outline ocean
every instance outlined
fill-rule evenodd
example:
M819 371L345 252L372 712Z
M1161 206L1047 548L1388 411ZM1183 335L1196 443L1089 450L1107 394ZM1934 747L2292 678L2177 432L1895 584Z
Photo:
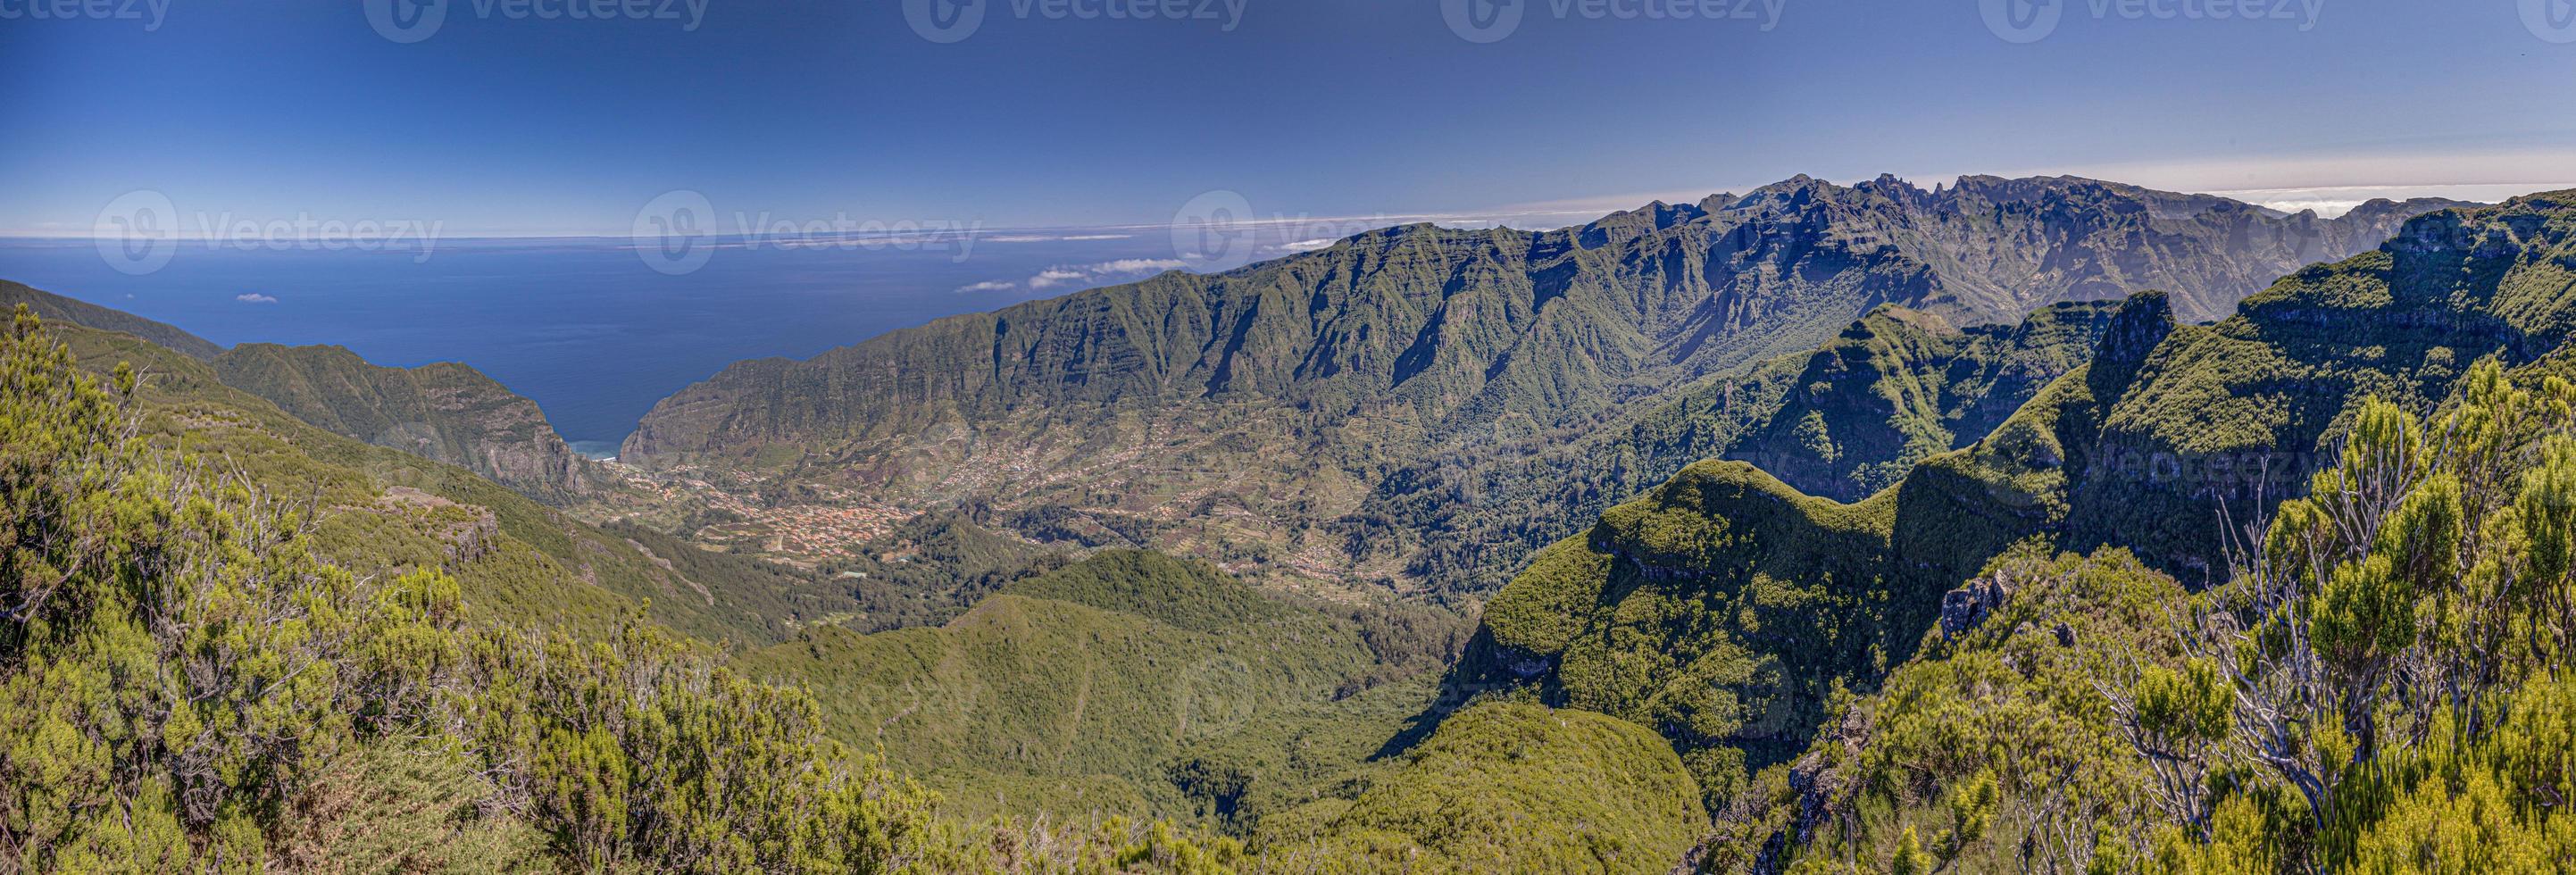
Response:
M1071 232L986 232L970 246L744 245L717 248L695 271L675 274L654 270L625 238L440 240L428 249L370 251L220 246L181 240L166 264L141 275L122 272L89 240L0 239L0 277L178 326L217 343L338 344L377 364L407 367L442 361L464 361L539 404L561 433L586 453L609 454L657 400L738 360L777 356L801 358L925 321L1141 278L1180 264L1166 228Z

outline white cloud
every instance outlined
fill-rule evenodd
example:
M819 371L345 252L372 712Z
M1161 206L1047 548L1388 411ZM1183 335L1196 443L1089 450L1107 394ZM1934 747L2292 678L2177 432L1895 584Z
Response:
M2266 208L2292 214L2312 210L2325 218L2334 218L2349 212L2366 201L2346 199L2287 199L2283 200L2256 200L2251 202Z
M1058 265L1047 268L1020 282L993 280L960 287L959 292L1001 291L1023 286L1033 292L1073 285L1089 286L1109 281L1136 279L1159 272L1183 268L1188 263L1175 259L1152 259L1132 258L1085 264Z
M278 303L278 298L269 295L257 293L245 293L236 296L235 300L239 302L258 304L273 304Z
M1325 238L1319 239L1300 241L1282 244L1279 248L1286 251L1301 252L1314 251L1329 248L1337 243L1336 239Z
M2497 184L2342 186L2282 189L2223 190L2211 193L2290 213L2314 209L2321 217L2337 217L2374 198L2402 201L2410 198L2437 197L2476 202L2501 202L2522 194L2567 187L2564 183L2511 183Z
M1087 266L1091 271L1101 273L1121 273L1158 272L1176 269L1186 266L1186 262L1176 259L1121 259Z
M1090 275L1083 271L1064 268L1049 268L1030 278L1027 282L1030 288L1034 290L1050 288L1059 285L1087 279Z
M1006 243L1067 242L1097 241L1131 239L1133 234L1072 234L1064 235L1042 234L1010 234L985 238L987 242Z

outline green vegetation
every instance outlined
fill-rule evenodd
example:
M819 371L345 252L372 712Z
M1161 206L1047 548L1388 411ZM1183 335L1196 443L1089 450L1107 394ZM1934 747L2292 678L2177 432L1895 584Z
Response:
M136 372L122 365L103 387L22 308L0 351L0 498L10 509L0 595L11 620L0 632L0 807L13 863L38 870L258 869L264 860L315 859L371 847L379 864L426 865L432 853L459 867L503 871L550 859L570 868L606 869L644 858L679 868L875 870L924 841L926 800L864 759L850 760L817 743L814 707L795 692L746 684L724 670L701 667L663 634L631 624L599 644L499 628L467 629L459 582L435 569L368 578L322 560L308 536L312 508L272 499L228 471L153 453L125 409L135 398ZM360 824L340 822L372 804L402 809Z
M1470 707L1450 717L1430 739L1406 752L1392 771L1351 802L1323 803L1280 819L1304 822L1265 834L1261 849L1273 864L1289 870L1316 867L1418 872L1488 872L1511 871L1657 873L1669 871L1708 822L1693 782L1674 753L1651 732L1631 723L1583 711L1560 711L1523 703L1494 702Z
M1864 685L1910 654L1945 590L1969 573L1953 557L1996 553L2035 526L1975 525L1960 505L1962 488L1987 483L1960 469L1925 465L1907 484L1853 506L1802 496L1745 462L1709 462L1694 466L1646 497L1609 511L1590 535L1551 547L1486 608L1482 639L1461 671L1485 681L1535 680L1547 702L1610 714L1660 730L1681 752L1714 807L1732 798L1757 770L1795 754L1823 721L1838 689ZM1932 538L1956 548L1945 553L1917 552L1896 536L1898 528L1940 528Z
M9 509L0 578L0 840L10 867L42 871L260 870L268 867L480 871L1222 871L1244 863L1238 843L1183 834L1162 823L1122 819L964 822L942 812L937 796L827 737L824 710L802 690L751 683L699 643L655 625L617 596L523 542L494 517L559 521L504 489L401 454L343 441L239 396L141 340L78 328L61 329L88 352L130 352L153 367L89 370L23 307L0 345L0 503ZM403 526L410 515L478 522L441 552ZM607 549L577 526L548 539L577 552ZM372 485L403 507L342 502ZM490 497L492 507L463 504L438 494ZM535 578L520 588L491 562ZM384 486L387 478L439 487Z
M1693 462L1718 457L1746 460L1808 494L1854 502L1892 484L1922 458L1977 442L2054 380L2089 361L2118 305L2114 303L2057 304L2036 311L2018 325L1955 329L1936 316L1891 306L1878 308L1817 351L1789 355L1653 397L1643 408L1590 428L1565 430L1507 445L1448 451L1389 475L1337 528L1365 554L1406 554L1406 572L1442 592L1472 593L1494 588L1529 552L1582 529L1582 521L1660 483Z
M2576 487L2576 385L2552 374L2512 380L2492 361L2471 368L2459 404L2430 424L2394 405L2373 400L2359 412L2334 469L2318 474L2307 497L2284 504L2220 603L2189 628L2204 680L2181 713L2224 715L2188 721L2150 702L2175 695L2142 685L2128 722L2144 753L2162 752L2172 737L2197 740L2172 759L2177 790L2159 799L2159 826L2130 843L2147 866L2181 872L2306 867L2396 871L2432 866L2461 871L2549 871L2576 854L2576 821L2563 806L2572 786L2566 741L2576 729L2576 690L2568 686L2576 589L2567 561Z
M1072 560L1068 555L990 530L962 511L936 511L922 514L860 548L858 557L822 564L821 570L854 594L858 616L839 624L857 631L869 632L945 623L1010 582L1063 566Z
M1368 707L1339 707L1341 702L1390 680L1357 623L1272 600L1202 563L1136 551L1107 551L1055 571L1014 582L942 626L863 634L832 627L808 629L793 641L744 655L736 664L757 677L791 680L817 692L832 734L850 744L882 747L891 761L952 792L959 804L997 812L1110 813L1146 809L1240 830L1255 818L1241 803L1253 793L1295 796L1304 781L1357 763L1386 741L1429 694L1421 684L1402 685ZM1410 669L1417 676L1437 668L1441 654Z
M2118 397L2102 423L2093 462L2073 491L2071 546L2126 545L2159 567L2196 581L2224 569L2222 507L2241 520L2301 491L2311 473L2332 462L2331 448L2365 396L2424 412L2448 397L2474 363L2492 357L2513 365L2529 362L2563 344L2576 326L2576 209L2576 192L2521 197L2501 207L2426 215L2381 250L2299 271L2245 302L2241 314L2212 326L2179 330L2143 363L2134 390Z
M2317 474L2308 497L2287 502L2245 550L2231 582L2197 596L2117 550L2086 559L2009 556L1986 576L2008 584L2009 600L1965 634L1928 637L1922 657L1892 673L1879 693L1856 701L1792 768L1764 777L1763 790L1720 821L1711 869L1745 867L1759 847L1788 848L1797 872L1890 869L1915 846L1940 866L2101 872L2556 871L2576 848L2576 821L2568 817L2569 613L2576 591L2567 563L2576 502L2576 386L2563 377L2576 365L2568 351L2510 373L2491 361L2471 368L2455 401L2432 423L2382 401L2364 403L2330 470Z
M2304 271L2247 303L2245 315L2207 328L2172 329L2163 295L2137 296L2112 318L2093 362L2062 377L1973 447L1928 458L1895 487L1850 506L1805 496L1751 466L1702 462L1637 501L1608 510L1590 533L1554 546L1491 602L1462 676L1525 685L1545 702L1616 715L1654 728L1680 751L1715 810L1731 812L1703 860L1721 869L1818 827L1812 818L1783 833L1783 796L1809 814L1834 803L1791 758L1837 739L1860 751L1870 722L1841 697L1873 698L1910 722L1931 706L1898 698L1930 668L1907 667L1932 619L1973 623L2007 585L1979 584L1940 594L2018 543L2041 550L2135 544L2146 567L2191 570L2219 558L2225 511L2245 520L2309 489L2351 491L2339 481L2304 479L2344 434L2363 447L2410 428L2391 424L2452 398L2463 411L2492 406L2503 382L2497 362L2523 363L2564 342L2576 292L2565 267L2576 197L2543 194L2492 209L2424 218L2383 251ZM2404 655L2424 610L2406 571L2454 548L2440 535L2396 539L2393 559L2314 569L2291 591L2314 592L2318 667L2291 672L2348 692L2309 700L2347 703L2322 715L2351 726L2344 747L2290 736L2268 742L2277 750L2371 752L2379 684L2420 683L2423 659ZM1919 848L1942 862L1965 852L1963 824L1920 815L1978 772L1928 770L1891 789L1883 771L1843 777L1869 789L1845 804L1838 864L1882 870ZM2148 797L2210 799L2248 779L2214 770L2194 794L2175 773L2104 763L2099 747L2055 757L2070 766L2047 775L1997 777L2000 799L2023 800L2032 787L2071 796L2072 823L2094 824ZM2163 756L2219 750L2207 708L2190 702L2214 689L2206 666L2158 663L2152 625L2106 636L2155 692L2133 707L2165 720L2152 745ZM2457 525L2506 498L2474 498L2467 479L2435 478L2411 500L2381 499L2396 532ZM2240 792L2274 858L2294 867L2316 852L2283 857L2281 810L2325 810L2324 791L2309 785L2302 801ZM2247 453L2271 459L2272 470L2189 464L2167 476L2126 464L2145 438L2168 454ZM2080 687L2113 682L2089 667L2052 682L2069 718L2098 740L2110 703L2087 704ZM2052 821L2057 859L2091 859L2096 843L2147 851L2142 830L2107 839ZM2499 428L2456 422L2430 431L2461 442ZM2351 517L2332 531L2385 531L2376 520ZM2564 369L2563 354L2517 373ZM2190 605L2171 584L2166 612ZM2215 813L2168 818L2205 826ZM2013 662L2030 683L2033 656ZM2293 501L2283 519L2313 512ZM2038 854L2028 837L2010 853ZM2471 455L2510 455L2492 445Z
M798 621L850 611L845 592L807 575L782 576L775 567L743 557L704 554L683 565L664 565L684 555L675 549L650 550L582 523L470 472L319 429L219 380L212 367L135 338L77 326L48 324L48 331L70 346L83 366L101 373L119 363L130 363L138 374L132 418L139 437L161 451L207 457L268 492L310 500L319 510L313 541L325 559L354 568L439 568L465 585L469 609L490 620L567 625L593 632L610 629L640 604L654 620L702 640L762 644L782 639Z
M1790 856L1790 871L1889 871L1908 850L1960 871L2081 870L2095 848L2097 826L2116 826L2133 819L2155 784L2147 764L2133 759L2103 688L2109 677L2169 672L2185 654L2169 625L2169 611L2194 602L2178 584L2117 550L2084 557L2024 551L2005 557L1981 576L2011 595L1989 615L1957 636L1932 632L1918 658L1892 671L1876 694L1849 699L1805 753L1786 766L1767 771L1721 820L1704 862L1714 871L1736 871L1767 847Z

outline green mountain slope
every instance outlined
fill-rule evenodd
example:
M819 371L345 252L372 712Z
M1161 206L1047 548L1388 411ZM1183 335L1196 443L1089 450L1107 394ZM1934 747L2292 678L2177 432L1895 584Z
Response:
M1841 871L1849 860L1871 868L1906 854L1964 870L2088 868L2094 871L2554 871L2576 847L2576 821L2566 817L2565 739L2571 728L2563 611L2576 591L2564 558L2576 550L2576 382L2576 347L2509 371L2483 362L2428 421L2383 403L2367 410L2311 498L2285 504L2230 583L2197 596L2119 550L2051 559L2037 552L2002 559L1971 588L1980 604L1928 634L1921 657L1893 672L1877 694L1856 699L1792 766L1772 774L1701 848L1706 871Z
M1717 457L1750 461L1803 492L1851 502L1885 487L1923 458L1980 440L2050 382L2088 361L2117 306L2115 302L2052 304L2017 324L1955 328L1937 316L1882 306L1816 351L1780 357L1645 400L1596 427L1564 430L1510 444L1448 450L1389 474L1336 529L1363 555L1400 555L1407 573L1443 591L1477 592L1499 587L1513 559L1572 532L1613 503L1644 491L1698 460Z
M2410 222L2398 236L2376 251L2294 273L2244 303L2240 314L2211 326L2180 329L2143 363L2133 389L2108 410L2090 462L2073 492L2072 546L2129 545L2151 563L2197 582L2221 564L2222 511L2244 518L2304 489L2308 475L2331 460L2326 451L2362 396L2377 396L2420 411L2447 397L2472 363L2491 356L2515 367L2564 344L2576 324L2576 192L2531 195L2494 208L2438 213Z
M1670 871L1707 822L1695 786L1677 758L1651 731L1623 721L1582 711L1555 711L1525 703L1492 702L1474 705L1446 720L1435 735L1405 753L1392 771L1354 800L1323 803L1285 815L1258 846L1266 862L1285 871L1338 867L1380 871L1433 872L1547 871L1552 872L1658 873Z
M465 470L326 432L220 380L214 367L136 337L60 323L50 329L68 343L83 366L102 371L126 361L141 373L137 422L153 444L222 461L269 490L309 497L322 509L317 539L323 557L357 568L442 568L463 582L468 609L494 619L599 629L649 601L652 618L709 641L767 643L786 635L796 621L850 610L847 592L809 575L780 576L775 567L749 558L707 554L679 568L631 539L601 531Z
M1895 669L1877 693L1852 700L1793 764L1774 770L1725 818L1699 852L1708 871L1780 871L1785 858L1804 857L1816 864L1855 856L1873 869L1896 855L1911 831L1916 849L1945 856L1964 871L1998 871L2090 856L2099 825L2121 828L2143 802L2154 777L2121 738L2101 689L2125 671L2182 665L2184 652L2169 623L2172 611L2189 611L2195 602L2178 583L2113 550L2092 557L2009 556L1979 577L2011 595L1956 635L1934 630L1919 657Z
M1318 775L1357 767L1422 701L1420 684L1361 693L1382 660L1358 626L1341 618L1276 602L1200 562L1114 549L1043 575L1013 582L946 624L863 635L838 628L807 629L796 640L745 654L737 664L755 676L791 680L817 692L833 735L855 745L882 745L890 762L952 792L962 805L1069 815L1147 811L1250 822L1247 797L1293 793Z
M712 660L708 649L638 617L612 593L492 525L492 514L376 477L455 474L448 495L484 490L523 504L527 500L461 472L303 427L260 401L242 405L199 364L134 336L68 328L88 351L80 360L23 307L0 343L0 508L0 732L0 866L31 871L108 872L318 870L523 872L680 871L1223 871L1244 862L1234 841L1195 842L1162 824L989 821L970 827L940 813L935 796L822 735L818 706L799 690L755 684ZM466 528L443 558L413 553L412 520ZM489 576L491 562L517 563L544 592L511 592ZM367 472L301 453L303 448L383 463ZM361 504L371 486L402 507Z
M945 623L1010 582L1052 570L1070 561L1069 555L996 532L953 510L922 514L865 545L851 558L825 563L819 569L850 588L858 602L858 615L836 624L862 633Z
M222 347L169 325L105 307L34 289L23 284L0 280L0 309L12 309L23 304L39 317L52 322L77 324L136 336L202 361L211 361L223 351Z
M1363 234L1323 249L1208 277L1176 273L900 331L802 361L745 361L660 403L627 442L621 458L652 466L699 463L749 468L782 481L851 484L921 503L982 499L1005 510L1090 516L1132 541L1249 563L1265 574L1343 580L1405 575L1405 566L1358 560L1318 525L1352 511L1389 470L1446 447L1473 447L1592 424L1614 406L1768 358L1813 349L1880 304L1897 303L1967 324L2010 322L2049 302L2115 298L2143 285L2172 289L2188 314L2217 314L2283 271L2377 243L2398 214L2439 204L2378 205L2337 220L2282 215L2235 202L2076 179L1999 180L1975 177L1929 192L1889 177L1847 188L1802 177L1749 193L1617 214L1585 226L1541 233L1406 226Z
M1783 765L1826 723L1842 690L1878 690L1887 671L1911 657L1953 586L2017 543L2133 546L2149 564L2191 570L2217 555L2224 510L2252 520L2305 490L2333 428L2371 397L2425 412L2456 391L2476 360L2521 365L2564 343L2576 303L2565 232L2576 227L2576 196L2554 194L2418 219L2382 250L2291 276L2219 326L2173 328L2163 294L2134 296L2110 321L2094 361L2060 378L1979 443L1923 462L1896 486L1851 505L1810 497L1743 463L1702 462L1637 500L1609 510L1587 535L1553 546L1488 604L1478 642L1459 670L1464 681L1529 684L1550 703L1606 713L1656 728L1679 749L1716 808L1740 796L1761 769ZM2147 439L2173 450L2269 453L2293 466L2245 493L2204 466L2164 482L2137 475L2121 460Z
M290 414L334 433L466 468L522 492L560 504L602 488L609 477L566 445L535 404L464 364L442 363L407 369L373 366L347 349L334 346L285 347L272 344L243 344L221 354L213 362L224 383L271 401Z

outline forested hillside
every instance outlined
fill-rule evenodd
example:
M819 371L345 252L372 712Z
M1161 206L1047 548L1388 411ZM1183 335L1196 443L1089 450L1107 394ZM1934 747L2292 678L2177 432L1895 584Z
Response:
M882 746L889 756L969 807L1018 812L1154 811L1242 831L1284 801L1358 769L1429 699L1431 685L1465 631L1451 626L1452 641L1409 651L1367 615L1278 603L1200 563L1139 551L1112 550L1047 573L1012 582L944 625L862 635L836 628L810 629L787 643L746 654L738 664L756 676L796 681L821 697L831 734L851 744Z
M1404 555L1406 572L1441 592L1481 592L1497 588L1518 569L1513 560L1582 527L1582 521L1669 478L1693 462L1716 457L1747 460L1805 493L1854 502L1891 484L1924 458L1980 440L2052 381L2089 361L2119 303L2093 302L2044 306L2017 325L1955 327L1934 315L1883 305L1816 351L1783 356L1641 401L1596 426L1563 429L1511 443L1449 449L1389 474L1351 514L1333 524L1359 555Z
M707 647L652 624L622 598L544 556L477 510L383 478L440 473L434 467L350 469L273 442L282 414L231 405L203 371L143 373L127 362L85 371L74 354L23 307L0 345L0 501L7 505L7 552L0 554L0 716L0 845L9 869L34 871L331 870L412 871L884 871L891 868L975 869L1000 865L1191 870L1232 858L1233 844L1199 845L1124 821L1080 828L997 822L970 830L937 814L935 799L867 756L824 739L816 704L798 690L753 684L714 661ZM75 330L91 353L169 354L126 337ZM448 550L409 551L406 524L446 525ZM588 543L578 531L556 530L539 541Z
M1770 871L1802 853L1801 866L1928 871L1966 853L1992 867L2178 871L2292 871L2315 865L2467 859L2530 866L2576 838L2552 809L2563 775L2514 786L2476 771L2563 729L2514 703L2551 695L2568 573L2551 557L2570 548L2558 483L2576 392L2567 381L2576 192L2421 218L2382 250L2290 276L2217 326L2172 328L2157 294L2134 297L2115 318L2094 361L2060 379L1982 442L1920 464L1899 486L1851 506L1800 494L1748 464L1703 462L1546 552L1495 599L1453 683L1503 683L1555 706L1601 712L1658 730L1680 753L1721 822L1699 859L1715 869ZM2274 466L2130 466L2128 452L2243 454ZM1992 672L1995 659L2020 674L2000 691L1956 672ZM2467 804L2489 813L2447 826L2438 812ZM2010 814L2008 846L1975 846ZM2458 845L2482 834L2504 843L2490 852ZM2094 558L2046 558L2067 547Z
M1808 752L1722 816L1702 862L1719 871L1863 872L1931 869L2188 872L2372 871L2559 872L2576 851L2576 821L2570 821L2568 611L2576 592L2567 564L2576 498L2576 357L2564 352L2508 373L2492 360L2473 367L2454 399L2431 420L2377 400L2363 405L2333 467L2243 543L2235 582L2197 595L2113 548L2085 557L2029 553L2003 559L1978 581L1979 609L1926 635L1923 657L1895 671L1878 694L1850 701Z

